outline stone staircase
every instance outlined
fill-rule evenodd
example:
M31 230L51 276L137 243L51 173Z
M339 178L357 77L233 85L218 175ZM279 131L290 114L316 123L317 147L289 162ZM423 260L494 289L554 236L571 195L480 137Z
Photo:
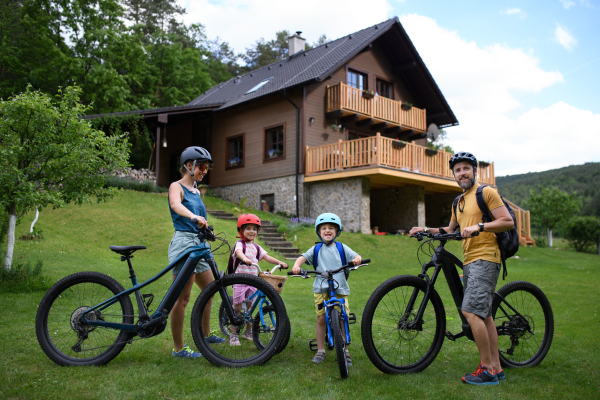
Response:
M270 221L261 220L261 229L258 236L263 240L270 249L283 255L288 260L294 260L301 256L299 249L293 246L293 243L286 240L283 235L277 232L277 225L275 225ZM224 211L214 210L207 210L207 212L216 218L228 220L233 220L237 221L238 217L231 213L228 213Z

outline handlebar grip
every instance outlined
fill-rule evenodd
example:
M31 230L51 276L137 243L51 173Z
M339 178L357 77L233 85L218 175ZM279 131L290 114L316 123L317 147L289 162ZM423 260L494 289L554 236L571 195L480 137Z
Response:
M198 224L198 220L196 218L192 218L191 221L192 223L197 225Z
M289 276L291 276L295 274L291 271L288 271L287 274Z
M474 232L473 232L471 236L479 236L480 232L478 231Z
M362 259L361 262L362 264L366 264L371 262L371 260L369 259Z
M287 269L290 267L288 266L285 267L281 264L279 265L280 269Z

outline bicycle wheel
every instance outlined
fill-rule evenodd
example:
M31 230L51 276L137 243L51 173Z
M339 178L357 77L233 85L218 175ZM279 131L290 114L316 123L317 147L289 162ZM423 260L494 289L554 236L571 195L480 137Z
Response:
M374 292L366 304L361 324L361 336L366 353L373 364L384 373L395 374L421 371L431 364L439 352L443 343L445 327L445 311L441 300L437 292L431 287L429 300L426 305L420 322L421 328L410 325L416 322L416 318L426 290L426 282L418 277L405 275L391 278L379 286ZM411 309L408 305L413 294L415 299Z
M273 307L270 305L263 307L263 318L265 322L263 325L259 313L253 321L252 333L255 345L260 349L264 349L272 339L275 332L275 327L273 326L272 313ZM276 354L280 353L287 345L289 341L291 332L290 323L289 319L286 314L284 321L284 325L280 328L284 330L281 342L281 344L277 347Z
M225 304L221 303L219 310L219 328L221 333L227 338L229 338L230 332L229 326L231 325L229 318L225 310ZM240 336L244 331L246 326L244 325L239 328L238 332L237 332ZM233 304L233 297L229 296L231 304Z
M546 296L537 286L525 281L516 281L503 286L498 292L506 301L525 318L519 316L497 297L494 298L493 307L493 315L498 331L498 341L501 364L505 367L530 367L539 364L548 353L553 337L554 324L551 306Z
M343 379L347 378L349 375L346 352L345 353L346 338L343 332L344 332L342 328L343 324L343 319L342 315L339 310L333 308L331 312L331 319L330 323L334 340L334 345L337 357L337 361L341 377Z
M244 274L232 274L213 282L206 287L196 301L192 311L191 326L194 342L204 356L212 363L218 366L241 367L263 364L271 358L281 343L284 329L275 329L267 344L265 335L264 348L258 348L253 341L239 339L239 345L231 345L231 341L221 344L211 344L207 342L203 332L203 323L210 331L210 326L215 327L220 324L218 312L206 312L211 316L203 321L204 311L212 299L212 308L220 308L224 301L230 302L229 298L233 296L233 285L246 285L246 289L260 290L266 297L272 308L271 312L276 326L284 325L285 317L285 307L281 298L271 285L256 276ZM252 327L255 318L260 318L256 309L253 316L249 314L249 310L240 309L236 311L240 319L236 327L228 318L229 325L225 327L228 331L227 336L234 332L240 333L242 326ZM222 297L220 290L225 290Z
M46 294L41 302L36 315L36 333L39 344L47 356L56 363L63 366L105 365L120 353L132 335L125 331L80 324L79 317L83 312L125 290L117 281L107 275L95 272L81 272L66 277L57 282ZM100 311L88 314L88 320L94 319L108 322L132 324L134 320L132 303L128 296L122 296L116 303Z

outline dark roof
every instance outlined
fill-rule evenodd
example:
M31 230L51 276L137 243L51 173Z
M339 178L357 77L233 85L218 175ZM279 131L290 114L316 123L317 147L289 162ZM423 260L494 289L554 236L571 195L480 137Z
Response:
M86 115L81 117L83 119L94 119L109 116L116 116L138 114L144 115L146 117L155 117L159 114L173 114L190 112L207 111L217 108L223 104L214 104L192 105L190 104L182 106L177 106L158 108L139 110L126 111L120 112L101 114Z
M394 72L402 77L417 101L416 106L426 108L428 115L428 122L435 122L440 126L456 125L458 122L441 92L400 23L396 17L386 21L309 50L297 53L283 60L216 85L189 103L188 106L197 106L222 104L217 110L221 110L282 91L283 89L325 80L338 69L376 40L378 39L392 62ZM246 93L251 89L268 78L268 83L251 93Z

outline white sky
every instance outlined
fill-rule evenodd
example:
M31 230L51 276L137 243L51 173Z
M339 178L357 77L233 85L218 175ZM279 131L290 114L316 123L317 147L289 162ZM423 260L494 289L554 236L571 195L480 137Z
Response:
M450 4L441 0L370 0L367 8L364 1L352 0L307 1L288 3L271 0L231 0L218 2L213 0L179 0L187 9L186 23L199 22L206 26L208 38L219 37L230 44L237 52L243 52L261 36L270 41L278 30L301 31L310 44L324 33L332 40L380 22L397 15L458 119L460 126L448 128L448 143L457 151L472 151L479 159L494 162L497 176L547 170L592 161L600 161L600 78L600 52L597 41L600 36L600 9L587 1L547 0L529 0L503 6L472 1Z

